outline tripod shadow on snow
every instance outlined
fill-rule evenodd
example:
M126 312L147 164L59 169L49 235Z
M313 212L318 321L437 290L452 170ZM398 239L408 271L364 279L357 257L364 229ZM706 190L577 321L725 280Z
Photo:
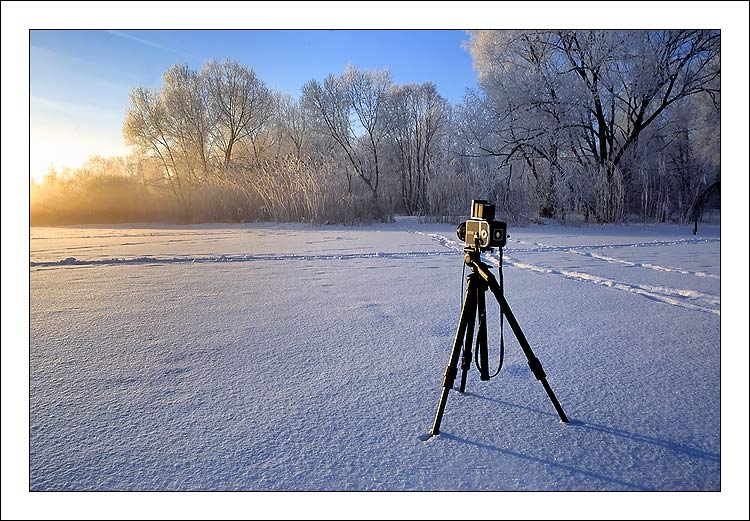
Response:
M576 474L580 474L634 490L641 491L655 491L655 489L632 483L595 472L560 463L550 460L532 456L511 450L498 447L484 443L463 438L443 431L439 436L443 438L477 447L499 453L505 455L522 459L531 462L541 464L560 469Z
M603 425L586 422L578 419L570 418L569 426L577 429L581 429L613 435L626 439L645 443L664 448L695 458L702 459L718 463L720 463L720 455L691 447L680 443L631 432ZM558 419L557 415L544 411L530 407L502 400L481 395L471 392L466 392L465 395L493 402L507 406L528 411L540 415L552 417Z

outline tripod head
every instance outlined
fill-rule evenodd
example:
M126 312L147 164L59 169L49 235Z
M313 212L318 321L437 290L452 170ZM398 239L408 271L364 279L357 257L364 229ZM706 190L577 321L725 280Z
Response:
M481 245L478 237L474 237L474 244L468 244L463 248L464 254L464 263L477 272L486 283L490 275L487 274L489 267L481 261L481 252L487 252L491 253L494 249L491 247L485 247ZM502 281L502 246L497 246L498 250L498 261L499 273Z
M465 245L463 249L464 253L465 253L464 260L466 264L471 266L471 261L477 261L481 259L480 255L482 251L492 252L492 248L482 248L478 243L478 238L473 245L469 244Z

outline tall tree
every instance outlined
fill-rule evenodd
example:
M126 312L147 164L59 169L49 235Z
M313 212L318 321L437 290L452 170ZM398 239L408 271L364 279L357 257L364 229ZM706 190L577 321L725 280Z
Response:
M249 141L249 147L253 152L253 159L257 159L261 152L258 148L258 137L262 129L271 122L274 106L272 94L263 82L257 78L253 70L231 60L221 63L213 61L206 64L200 72L207 89L210 117L214 124L215 135L213 140L220 153L222 166L228 167L233 159L238 144Z
M303 87L303 102L315 116L319 130L326 132L340 146L357 176L369 189L376 218L383 218L384 214L379 199L378 189L380 184L384 143L389 128L386 107L391 85L390 74L386 71L361 71L349 65L342 76L330 74L321 85L317 80L312 80Z
M186 166L193 180L208 181L215 161L213 151L212 132L215 122L211 120L208 110L208 97L204 78L184 64L172 66L163 76L162 97L165 105L166 121L169 132L175 139L186 160Z
M136 146L140 154L157 161L162 167L163 179L173 194L184 217L188 217L192 192L191 181L185 170L186 164L181 153L179 136L175 134L168 109L161 93L140 87L131 91L130 104L127 110L123 128L124 137L129 145Z
M401 199L404 208L409 215L417 212L426 213L428 209L427 187L438 159L440 134L447 130L447 114L448 102L439 95L434 84L429 82L420 85L414 84L393 87L390 96L388 116L390 120L388 138L400 182Z

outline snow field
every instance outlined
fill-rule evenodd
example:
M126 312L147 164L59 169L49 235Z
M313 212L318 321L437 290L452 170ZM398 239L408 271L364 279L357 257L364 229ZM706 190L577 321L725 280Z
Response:
M694 238L685 227L534 227L514 229L504 256L506 297L572 423L563 426L507 326L506 361L498 378L482 383L472 367L465 395L450 392L439 438L418 440L432 425L461 303L462 257L453 227L403 220L394 224L356 228L291 225L32 229L31 251L31 490L720 490L719 295L718 228ZM497 364L497 307L489 293L490 364Z

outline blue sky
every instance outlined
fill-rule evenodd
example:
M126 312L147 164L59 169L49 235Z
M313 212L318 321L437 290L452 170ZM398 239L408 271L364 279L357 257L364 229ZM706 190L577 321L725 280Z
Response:
M207 60L232 58L249 67L271 88L297 97L303 84L313 78L322 79L330 73L341 74L348 62L362 69L389 68L396 83L433 81L440 93L453 103L459 102L468 88L476 87L476 74L473 70L470 55L460 45L469 38L462 30L254 30L232 31L208 30L145 30L115 31L91 30L32 30L30 36L31 174L38 179L52 163L56 168L80 166L91 154L118 155L128 153L120 132L130 90L138 86L159 87L164 70L176 63L186 63L198 70Z

